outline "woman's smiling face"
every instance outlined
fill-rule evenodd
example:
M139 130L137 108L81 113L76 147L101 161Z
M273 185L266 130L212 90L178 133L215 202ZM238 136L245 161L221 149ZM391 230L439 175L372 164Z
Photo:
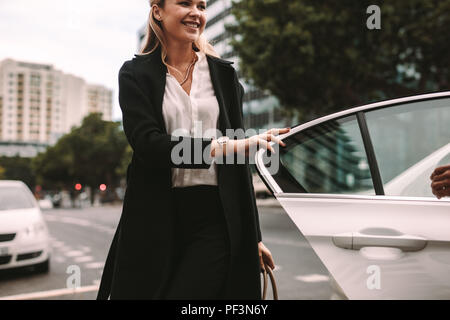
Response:
M206 0L166 0L163 8L158 7L154 8L154 16L161 21L165 35L168 41L173 41L192 42L196 41L203 32L206 24Z

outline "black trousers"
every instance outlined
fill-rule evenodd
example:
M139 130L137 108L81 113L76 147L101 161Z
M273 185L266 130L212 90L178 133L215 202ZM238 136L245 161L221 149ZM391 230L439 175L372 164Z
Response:
M194 186L173 189L176 201L176 237L173 268L166 292L166 299L176 300L195 299L224 299L224 290L228 274L230 256L228 235L225 218L217 186L198 185Z

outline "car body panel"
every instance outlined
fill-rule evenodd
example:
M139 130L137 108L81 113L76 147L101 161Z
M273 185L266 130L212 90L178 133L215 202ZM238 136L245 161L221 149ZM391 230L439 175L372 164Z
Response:
M305 237L348 298L353 299L450 299L450 200L445 198L438 200L429 192L423 197L410 196L416 188L415 181L419 182L422 188L424 184L429 187L429 177L433 169L443 161L447 161L450 143L414 164L382 186L382 191L389 195L358 192L347 194L323 193L303 193L285 192L278 182L278 177L268 170L264 158L265 150L260 150L255 157L257 170L263 180L300 231ZM391 100L355 108L324 117L295 127L289 133L279 136L282 140L324 123L362 112L398 106L406 103L446 98L450 97L450 92L445 92Z

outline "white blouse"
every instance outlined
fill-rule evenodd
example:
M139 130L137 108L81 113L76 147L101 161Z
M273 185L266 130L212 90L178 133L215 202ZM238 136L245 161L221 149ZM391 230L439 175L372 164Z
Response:
M188 136L196 138L208 138L217 137L216 132L219 115L219 107L212 84L210 76L209 67L205 54L201 52L196 52L198 59L194 66L192 73L192 81L190 95L187 94L176 79L168 73L166 75L166 83L162 109L165 123L168 134L172 134L178 136ZM172 187L183 187L197 185L217 185L217 166L214 160L209 169L194 169L172 168Z

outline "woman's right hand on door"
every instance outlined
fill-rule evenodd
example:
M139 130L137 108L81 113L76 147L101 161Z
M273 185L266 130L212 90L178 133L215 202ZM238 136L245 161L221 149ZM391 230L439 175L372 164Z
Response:
M290 128L273 128L263 133L249 137L250 138L235 140L228 140L224 149L217 145L218 144L213 145L214 150L214 154L217 152L222 153L226 155L230 152L237 154L244 154L245 156L249 156L251 151L256 151L260 148L271 151L271 152L275 153L274 148L270 144L271 140L277 143L282 146L286 146L277 135L286 133L290 131Z

